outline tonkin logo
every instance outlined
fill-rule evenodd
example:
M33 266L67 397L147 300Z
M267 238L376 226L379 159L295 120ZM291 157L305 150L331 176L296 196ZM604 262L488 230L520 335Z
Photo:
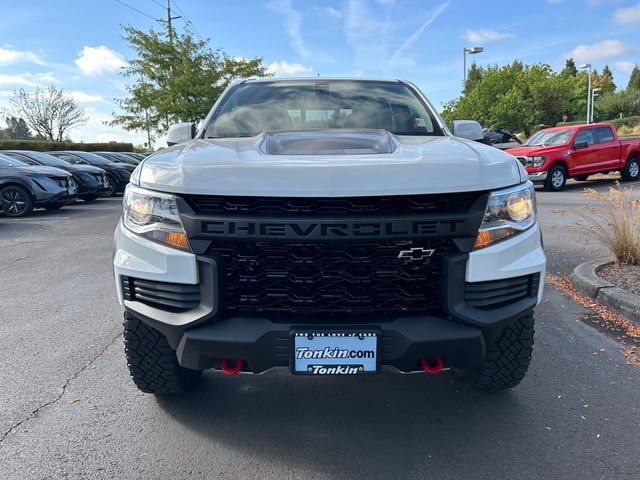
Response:
M433 249L427 249L420 247L416 247L405 250L400 251L397 258L412 262L415 261L422 261L430 257L434 254L435 250Z

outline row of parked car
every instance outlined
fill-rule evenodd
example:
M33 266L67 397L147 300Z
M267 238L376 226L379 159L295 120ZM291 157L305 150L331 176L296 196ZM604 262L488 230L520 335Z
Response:
M0 150L0 213L12 217L21 217L29 215L35 207L54 210L75 202L79 199L90 203L101 196L113 196L124 190L135 167L146 156L131 152L101 152L61 151L43 152L20 150Z

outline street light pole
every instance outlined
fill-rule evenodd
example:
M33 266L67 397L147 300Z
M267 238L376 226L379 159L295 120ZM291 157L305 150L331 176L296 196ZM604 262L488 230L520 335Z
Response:
M466 88L467 72L467 63L466 58L467 54L477 54L483 52L484 48L482 47L464 47L463 50L463 89L463 93Z
M593 90L592 88L591 101L591 110L590 115L591 123L594 123L594 111L595 97L599 95L603 89L599 88L594 88Z
M583 64L578 68L583 69L588 68L588 87L587 102L588 100L587 107L587 124L591 124L591 98L592 94L591 90L592 72L592 64Z

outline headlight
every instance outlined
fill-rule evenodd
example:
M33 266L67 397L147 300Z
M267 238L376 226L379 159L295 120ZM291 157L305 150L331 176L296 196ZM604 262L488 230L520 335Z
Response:
M31 176L34 183L42 190L48 192L54 192L58 191L61 187L57 182L50 178L34 175L28 175Z
M123 220L125 227L134 233L165 245L184 251L191 252L188 239L180 220L174 195L151 191L130 184L126 187L123 202Z
M535 191L532 182L525 183L508 189L491 192L486 208L484 218L474 245L475 249L483 248L528 229L536 223L536 208Z
M539 168L543 165L545 160L545 156L529 156L525 157L527 160L527 164L532 166L534 168Z

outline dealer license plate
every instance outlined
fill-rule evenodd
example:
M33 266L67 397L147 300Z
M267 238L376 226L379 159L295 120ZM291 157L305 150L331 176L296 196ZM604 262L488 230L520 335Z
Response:
M292 335L292 371L296 374L319 375L351 375L373 373L378 372L378 333L370 331L363 332L339 331L295 331Z

